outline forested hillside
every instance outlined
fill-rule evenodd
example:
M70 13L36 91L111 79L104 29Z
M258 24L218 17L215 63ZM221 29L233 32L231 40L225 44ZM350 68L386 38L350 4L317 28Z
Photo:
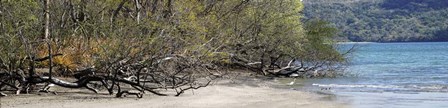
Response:
M340 30L339 39L343 40L358 41L387 42L408 42L431 41L448 41L448 1L444 0L304 0L305 10L304 8L305 19L311 19L316 18L332 22Z

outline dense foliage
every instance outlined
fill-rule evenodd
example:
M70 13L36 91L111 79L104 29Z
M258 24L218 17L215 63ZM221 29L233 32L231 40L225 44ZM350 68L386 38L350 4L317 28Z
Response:
M444 0L305 0L304 3L305 6L304 13L307 19L317 18L330 21L341 30L339 37L340 40L362 41L383 42L407 42L430 41L448 41L448 1Z
M335 35L330 34L315 35L302 28L300 11L304 8L300 0L270 1L228 0L224 1L206 0L190 0L184 1L170 0L166 1L152 0L138 0L134 1L124 0L91 1L85 0L64 0L62 1L50 1L48 10L51 18L49 27L53 54L61 53L65 56L55 58L55 63L69 69L84 67L98 66L102 67L109 62L140 56L162 58L171 55L179 55L191 57L208 62L223 64L241 63L245 64L257 62L258 66L256 70L261 70L266 65L272 65L295 58L306 58L311 49L322 46L327 47L324 41L320 41ZM44 10L43 2L39 1L17 0L18 1L2 0L0 5L2 45L15 47L1 47L4 66L8 66L6 62L26 56L34 56L43 57L48 55L48 49L42 41L44 28ZM329 54L338 55L331 46L318 51L327 52L331 49L334 53ZM49 63L44 63L37 66L44 66Z
M222 75L219 70L225 68L240 68L249 69L260 74L267 75L266 70L271 70L286 66L288 61L292 59L300 59L301 64L307 64L312 69L328 67L344 61L341 55L335 50L331 39L335 34L335 29L323 21L310 21L305 28L300 20L303 7L301 0L151 0L19 0L0 0L0 91L4 90L13 89L19 93L29 89L40 83L50 83L69 88L87 88L96 92L94 88L89 87L94 83L100 83L112 94L117 91L117 98L129 91L121 91L120 85L125 84L130 85L141 92L147 91L164 96L153 89L174 89L178 95L189 89L196 89L208 85L213 78ZM65 76L78 79L74 82L67 82L53 77ZM209 81L199 81L205 79Z

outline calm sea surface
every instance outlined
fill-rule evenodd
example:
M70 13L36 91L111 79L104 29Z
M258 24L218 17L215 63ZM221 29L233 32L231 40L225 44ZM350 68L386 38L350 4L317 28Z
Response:
M352 77L327 79L322 79L308 80L302 84L309 88L317 89L323 92L329 92L337 95L338 99L352 105L356 108L399 108L403 107L420 108L448 108L448 43L444 42L439 42L435 43L375 43L359 44L359 47L352 57L352 61L347 72L357 75ZM354 44L342 44L342 46L350 46ZM330 90L320 90L323 88L330 88Z

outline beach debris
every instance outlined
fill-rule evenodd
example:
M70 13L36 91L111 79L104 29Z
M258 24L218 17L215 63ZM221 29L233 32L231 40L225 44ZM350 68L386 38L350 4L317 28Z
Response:
M325 72L323 71L319 71L319 69L303 67L289 66L279 69L271 70L266 70L266 72L272 75L279 77L283 77L298 78L298 77L305 78L321 77L326 74L322 72Z
M8 95L2 92L0 92L0 97L6 97Z
M298 77L300 75L296 73L293 73L288 76L290 77Z
M24 93L28 93L29 90L40 90L40 92L52 93L56 95L58 93L49 91L49 88L57 85L58 87L76 89L86 89L97 93L101 90L107 90L111 95L115 94L118 97L122 97L128 95L135 95L141 99L146 91L159 96L168 96L168 93L162 93L157 91L164 89L166 90L170 89L175 92L174 96L178 96L186 92L184 91L198 89L210 85L212 81L219 77L213 76L212 72L199 64L196 59L181 55L171 55L171 56L158 59L165 59L150 65L141 64L142 61L136 61L124 60L116 60L120 62L107 65L111 67L103 67L97 68L93 67L81 69L76 71L71 78L56 77L51 74L39 74L34 71L36 63L51 58L49 57L43 57L46 59L30 59L31 63L27 64L31 69L24 70L21 68L17 68L16 73L13 73L0 71L1 88L5 90L16 91L16 94ZM53 67L50 64L48 71ZM1 93L2 97L7 94ZM21 73L25 73L28 75L21 75ZM132 92L125 90L135 90ZM37 86L44 85L42 88ZM196 71L201 69L201 71Z
M123 97L127 97L127 95L134 95L138 97L136 98L142 98L143 97L143 93L142 92L138 92L124 91L120 91L122 92L118 92L116 95L117 98Z

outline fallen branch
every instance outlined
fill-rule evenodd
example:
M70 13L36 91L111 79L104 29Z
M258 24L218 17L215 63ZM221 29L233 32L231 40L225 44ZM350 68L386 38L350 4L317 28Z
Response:
M142 89L150 92L157 95L162 96L168 96L165 94L159 93L153 90L154 88L148 88L143 86L139 84L128 80L116 78L114 78L103 76L85 76L87 77L82 77L82 78L75 82L69 82L65 81L55 78L50 79L47 77L40 77L45 80L49 80L49 82L62 87L71 88L82 88L84 87L97 93L97 90L92 88L86 85L90 82L96 81L104 83L105 80L111 80L122 83L128 84L132 86L140 88L137 90L141 90Z
M202 85L195 87L191 85L190 86L190 87L184 89L180 88L180 91L174 96L179 96L185 92L183 91L186 91L192 89L198 89L203 87L207 87L211 82L212 81L208 81L205 85Z
M125 97L129 94L130 95L135 95L139 98L142 98L143 97L143 93L139 92L138 93L127 91L120 91L122 92L118 92L116 95L117 98L121 97Z

